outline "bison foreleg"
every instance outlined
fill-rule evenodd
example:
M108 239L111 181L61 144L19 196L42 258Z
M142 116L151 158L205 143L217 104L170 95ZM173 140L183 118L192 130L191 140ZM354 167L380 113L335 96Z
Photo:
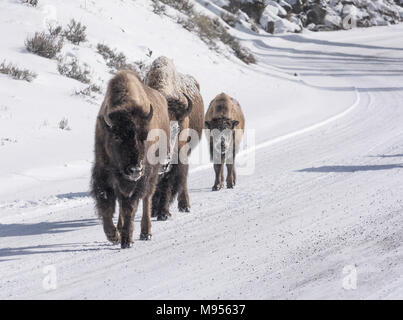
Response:
M103 223L103 228L106 236L108 240L114 244L115 244L119 243L120 239L120 234L113 222L113 216L115 209L115 200L112 205L112 203L111 203L106 207L104 207L98 211ZM98 207L99 209L99 205L97 205Z
M220 164L214 164L214 168L216 176L215 182L213 187L212 189L213 191L217 191L221 190L223 186L224 174L224 164L222 163Z
M95 199L98 216L102 219L103 227L106 236L109 241L116 244L120 241L120 235L113 222L113 216L115 211L116 197L115 193L112 187L108 185L108 172L96 166L95 166L93 170L92 177L92 190L91 192L94 199Z
M160 181L158 183L156 191L152 199L152 216L157 218L160 221L166 221L170 215L169 210L169 206L172 195L172 188L173 180L175 176L177 169L177 165L173 165L170 172L160 177Z
M120 234L121 234L123 226L123 214L121 210L120 208L120 210L118 220L117 228Z
M227 188L231 189L234 188L236 182L235 179L235 165L233 164L227 164L227 178L226 180Z
M133 241L134 218L137 210L138 203L138 199L131 199L126 197L119 200L120 208L123 222L121 236L121 248L123 249L128 248L132 245Z
M151 211L152 197L151 195L147 195L143 200L143 210L141 224L141 229L140 240L150 240L152 236L151 229Z
M188 190L188 186L187 181L189 165L181 164L179 164L179 171L177 179L178 179L177 183L178 187L178 208L180 212L190 212L190 204Z

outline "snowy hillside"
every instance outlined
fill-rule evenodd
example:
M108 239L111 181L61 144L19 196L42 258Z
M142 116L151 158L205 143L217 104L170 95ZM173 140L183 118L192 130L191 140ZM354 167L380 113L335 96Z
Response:
M351 1L339 0L238 0L215 0L214 3L218 5L226 11L222 15L229 21L242 23L244 21L248 22L253 21L259 25L265 30L271 33L296 32L300 32L304 29L315 31L322 31L348 29L359 27L381 26L399 23L403 20L403 2L400 0L355 0Z
M272 35L263 31L251 33L252 23L246 15L232 27L221 18L227 1L191 1L195 12L219 20L218 35L210 35L199 21L187 20L186 10L177 10L168 5L163 9L153 0L40 0L36 8L19 0L0 1L0 69L0 288L0 299L62 298L141 298L145 299L182 298L403 298L402 195L403 114L401 108L403 97L403 24L346 31ZM173 209L173 219L165 223L153 221L153 240L147 243L136 241L132 249L123 251L107 242L88 193L93 153L94 125L105 88L117 64L130 66L144 73L151 62L160 55L171 57L180 72L193 75L199 81L205 105L222 91L238 99L244 110L247 128L255 131L256 146L242 151L241 160L253 160L255 170L239 177L237 189L210 192L214 179L212 166L208 161L206 141L198 147L204 161L192 165L189 179L192 210L188 215ZM28 51L26 44L38 31L50 35L49 24L66 32L73 19L85 26L86 40L76 44L66 38L54 58L46 58ZM57 271L57 287L49 289L42 284L49 265ZM352 268L357 271L356 289L343 287L345 272ZM135 220L135 239L139 233L140 209ZM244 63L250 53L257 63ZM52 36L57 44L60 36ZM380 5L391 1L376 1Z

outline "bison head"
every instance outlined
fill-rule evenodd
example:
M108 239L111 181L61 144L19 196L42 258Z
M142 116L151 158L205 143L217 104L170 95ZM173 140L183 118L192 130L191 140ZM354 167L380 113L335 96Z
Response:
M107 132L106 139L107 149L111 163L116 170L128 181L135 182L142 178L145 172L145 163L146 147L145 142L146 142L149 130L149 123L153 116L153 108L150 104L150 111L147 115L141 110L136 109L130 110L119 110L111 112L103 117L103 122Z

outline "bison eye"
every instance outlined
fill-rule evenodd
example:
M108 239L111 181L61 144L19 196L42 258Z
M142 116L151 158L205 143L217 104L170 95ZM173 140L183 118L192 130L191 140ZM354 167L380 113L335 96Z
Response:
M113 138L115 142L119 143L123 142L122 141L121 137L120 137L116 135L115 134Z
M140 141L144 141L147 140L148 134L146 133L140 133L138 136L138 137Z

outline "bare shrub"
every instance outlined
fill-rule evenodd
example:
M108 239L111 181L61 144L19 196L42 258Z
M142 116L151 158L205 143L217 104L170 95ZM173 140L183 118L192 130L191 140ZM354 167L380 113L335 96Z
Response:
M91 81L90 77L89 79L90 72L89 68L86 66L81 66L76 58L73 58L72 60L68 62L61 60L59 61L58 66L58 70L60 74L65 76L79 81L88 85Z
M251 18L257 22L259 22L263 12L267 5L265 0L246 1L236 0L229 0L229 5L223 7L223 10L224 9L234 14L240 10L244 12Z
M64 31L63 34L64 37L71 42L76 45L78 45L82 42L83 42L87 41L87 37L86 32L87 27L79 22L75 21L77 20L72 19Z
M61 50L63 46L63 40L55 35L48 34L44 32L36 32L32 38L27 38L25 42L26 49L30 52L46 58L52 59L56 57L56 56Z
M81 96L95 97L93 95L93 93L101 93L102 90L101 89L98 85L94 84L90 84L90 85L82 89L78 90L75 91L75 94Z
M30 82L34 80L37 76L37 74L26 69L20 69L15 65L11 63L6 64L6 61L3 61L0 65L0 73L8 75L17 80L22 80Z
M38 5L39 1L40 0L24 0L24 3L26 3L34 7L36 7Z
M17 139L9 138L0 138L0 146L3 146L7 144L5 143L16 143L18 142Z
M190 19L184 18L180 16L178 16L177 19L177 23L181 25L187 30L191 32L194 31L195 27L195 26L194 22Z
M259 33L259 29L257 23L254 21L252 21L251 26L251 30L256 33Z
M98 53L105 59L107 66L111 68L115 71L126 70L131 70L137 72L141 71L145 67L145 63L141 61L130 63L127 60L127 58L123 52L118 52L112 49L108 46L104 44L98 44L97 49Z
M159 0L152 0L152 2L153 12L158 15L160 15L165 14L166 10L166 6L162 4L161 4Z
M71 129L68 124L68 120L65 116L59 123L58 128L59 126L59 129L63 130L67 130L67 131L71 130Z
M256 63L256 59L252 53L246 48L242 47L237 40L233 39L230 43L231 48L233 49L235 54L239 59L247 64L254 64Z
M192 20L197 27L197 31L201 39L210 45L215 46L215 41L219 40L225 44L232 48L236 56L241 60L247 64L256 63L256 60L252 53L249 52L249 50L241 46L238 40L236 40L234 36L232 36L220 22L217 18L212 20L210 17L202 15L197 15Z
M194 7L192 3L191 4L189 0L158 0L161 2L172 7L177 10L189 16L193 14L194 14Z
M206 42L215 45L215 40L218 40L220 38L220 34L223 32L223 28L218 19L212 19L209 17L205 15L196 15L192 20L196 26L196 30L201 39Z
M61 36L62 31L62 27L60 26L55 26L51 24L49 24L47 30L49 35L56 37Z
M221 15L221 17L226 23L232 27L235 27L238 21L238 19L236 15L229 13L223 12Z

